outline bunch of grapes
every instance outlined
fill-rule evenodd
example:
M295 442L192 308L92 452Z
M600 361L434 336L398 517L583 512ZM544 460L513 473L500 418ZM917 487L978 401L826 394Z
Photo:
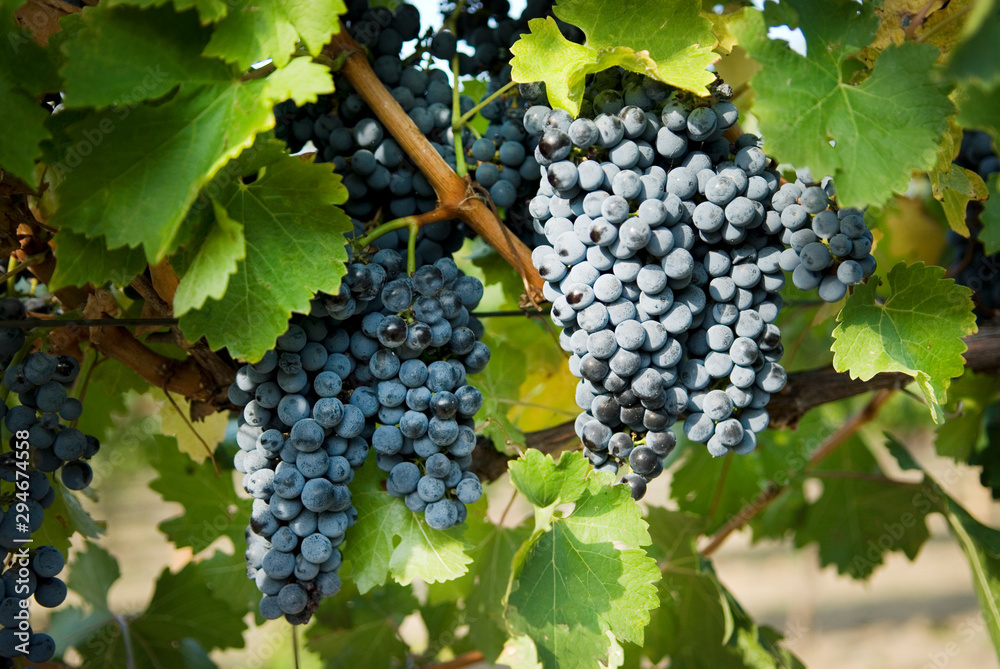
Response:
M419 267L412 277L405 276L405 260L395 251L382 249L367 262L351 263L345 282L349 287L345 301L321 316L297 317L262 360L241 368L229 393L230 400L243 408L235 467L245 475L243 486L254 499L246 556L249 574L264 595L259 610L266 619L284 616L295 625L307 622L322 598L339 592L340 548L346 531L357 519L349 485L374 446L378 467L389 474L387 489L415 510L424 511L430 526L444 529L464 520L465 506L481 496L479 480L468 471L475 442L472 418L483 400L479 391L467 383L466 375L481 371L489 360L489 351L478 339L483 327L470 313L482 297L483 287L476 278L464 276L449 258Z
M774 323L781 309L783 241L794 233L772 202L785 198L782 209L824 211L829 206L826 193L814 204L815 190L780 184L781 178L753 135L733 133L739 116L723 84L708 105L643 76L612 69L592 77L579 119L540 104L529 107L522 118L526 131L539 138L534 158L543 165L540 189L528 206L536 229L548 242L533 250L533 260L543 279L564 349L572 353L570 369L580 380L576 400L582 411L575 425L588 457L596 468L616 472L626 462L632 471L623 477L637 499L644 495L647 483L662 472L662 460L677 443L671 427L681 419L688 439L705 444L713 456L750 453L756 446L756 434L768 426L767 402L786 385L780 330ZM860 223L855 239L871 240L859 216L844 223L831 211L836 229Z
M8 393L16 393L17 402L8 408L11 397L0 405L0 415L11 434L9 451L0 456L0 480L12 484L12 490L0 493L0 560L6 562L0 581L0 667L14 667L13 659L25 657L32 662L47 662L54 656L56 648L52 636L32 630L28 614L29 600L32 596L38 605L53 609L64 602L68 588L58 576L64 566L64 559L58 549L48 545L32 549L31 535L40 529L44 519L44 511L55 502L56 491L45 472L61 471L61 481L67 488L79 490L88 486L94 476L86 460L95 455L100 445L96 439L62 423L78 419L82 413L81 402L67 394L79 372L79 363L70 356L52 356L43 352L31 352L20 362L12 362L27 343L24 329L3 327L0 331L0 366L3 370L3 383ZM0 317L4 320L23 320L26 316L25 303L16 298L0 299Z
M957 282L972 289L979 313L995 314L1000 307L1000 254L987 255L982 244L978 238L981 228L978 218L982 205L970 202L967 220L971 234L968 239L953 231L948 231L948 241L955 251L951 272ZM1000 172L1000 163L988 134L976 131L965 131L955 164L974 171L985 180L995 173Z
M782 241L787 247L780 257L781 269L792 272L792 281L796 288L806 291L817 289L819 297L826 302L837 302L845 296L849 286L856 285L872 275L877 264L871 253L873 237L864 220L863 212L847 208L837 210L831 199L834 184L827 179L823 185L810 185L802 180L782 185L771 201L770 207L780 214L783 228Z

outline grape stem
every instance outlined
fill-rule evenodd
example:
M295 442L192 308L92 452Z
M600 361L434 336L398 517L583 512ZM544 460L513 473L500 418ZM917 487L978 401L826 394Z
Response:
M363 236L353 242L356 248L362 249L371 244L380 237L388 233L402 228L417 229L425 225L456 217L457 212L447 207L440 206L435 209L422 214L395 219L379 225Z
M455 150L456 166L456 172L459 177L465 177L468 172L464 154L464 148L462 140L462 118L460 100L461 96L459 88L460 75L458 54L452 57L451 65L454 77L453 96L453 114L452 131Z
M354 87L435 189L440 207L453 208L456 218L463 220L500 254L521 275L529 300L536 306L544 301L541 292L543 281L531 262L531 252L497 217L480 197L476 196L468 181L458 176L446 163L378 79L367 60L359 51L358 45L343 29L332 37L324 52L330 55L354 51L346 58L341 72Z
M19 265L15 256L11 255L8 261L8 270L5 275L6 285L6 292L7 296L13 296L15 290L13 277L17 274L16 270Z
M407 272L409 276L413 276L416 270L416 252L417 236L419 231L419 227L416 223L411 221L408 225L407 258Z
M453 129L466 125L479 111L518 84L512 81L476 105L471 110L460 117L455 125L453 123Z
M458 18L465 7L466 0L457 0L455 8L443 23L443 28L455 33L457 25Z

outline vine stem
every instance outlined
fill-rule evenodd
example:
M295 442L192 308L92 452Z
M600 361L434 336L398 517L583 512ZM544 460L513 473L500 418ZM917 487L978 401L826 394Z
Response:
M537 305L543 300L541 290L544 282L532 265L530 249L504 226L483 200L476 196L467 180L461 178L450 168L378 79L357 43L342 28L324 49L327 54L334 57L342 53L348 54L340 71L366 102L435 189L440 206L453 208L457 218L462 219L501 255L522 277L530 300Z
M43 260L48 253L48 249L30 256L17 263L15 256L12 255L8 271L0 277L0 281L12 281L16 276L19 273L30 266L37 264ZM13 294L13 286L8 283L8 294Z
M517 82L511 81L501 88L479 103L459 118L456 124L453 124L453 129L460 128L468 123L479 111L518 84Z
M355 240L354 244L359 248L364 248L380 237L390 232L403 228L418 228L426 225L456 217L456 212L449 208L439 206L433 210L422 214L395 219L379 225L359 239Z
M462 140L462 126L461 122L462 118L460 101L461 95L459 90L460 70L458 53L451 59L451 65L454 78L453 94L452 127L453 140L455 150L456 166L455 170L458 176L463 178L467 176L468 170L464 154L464 148Z
M864 425L873 420L887 401L892 397L895 391L890 389L879 390L868 403L825 440L820 445L812 454L805 468L806 473L821 462L843 444ZM715 553L732 533L742 528L768 506L788 488L788 484L779 484L772 479L758 496L744 507L710 538L708 542L701 550L701 554L707 557Z
M407 275L414 276L416 269L416 252L417 238L419 227L416 223L411 222L408 226L407 255Z
M7 296L13 296L15 289L15 282L13 278L17 272L15 271L18 265L16 257L12 255L8 261L8 270L5 275L6 283L6 292Z

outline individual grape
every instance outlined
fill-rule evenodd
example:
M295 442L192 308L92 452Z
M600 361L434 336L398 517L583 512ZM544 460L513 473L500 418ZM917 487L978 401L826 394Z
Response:
M800 198L800 204L805 211L810 214L817 214L825 210L829 203L829 198L824 189L814 186L805 189Z
M861 282L865 274L863 269L857 261L851 260L847 260L840 264L837 269L837 279L842 283L849 286L857 284Z
M484 137L477 140L472 144L472 154L478 161L491 161L493 158L496 151L496 147L492 140Z
M718 124L718 117L712 109L707 107L700 107L691 111L687 118L686 127L688 135L696 141L702 141L710 136L715 130Z
M819 285L818 292L820 298L827 302L837 302L845 296L847 291L847 285L843 282L835 275L830 275L823 278Z

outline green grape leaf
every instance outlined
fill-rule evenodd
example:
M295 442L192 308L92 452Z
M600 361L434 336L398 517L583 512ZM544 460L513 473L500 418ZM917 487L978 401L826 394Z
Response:
M857 286L838 316L838 324L833 333L834 366L838 372L848 371L851 377L866 381L878 373L892 371L905 373L915 378L936 423L942 420L941 405L945 402L950 379L962 375L964 368L963 354L967 348L962 338L977 331L970 290L944 277L945 270L941 267L899 263L888 274L890 293L883 304L876 302L876 281Z
M315 615L316 622L306 632L308 648L323 658L326 667L363 667L374 666L373 657L390 658L404 658L410 648L399 638L398 629L404 618L418 608L418 603L410 588L391 583L361 595L348 578L339 594L333 597L324 599Z
M873 40L877 23L870 6L842 0L825 4L822 13L804 5L798 13L800 26L808 44L808 56L797 55L784 41L769 39L762 13L747 9L744 20L735 22L733 29L741 44L762 67L751 80L755 95L752 112L759 121L768 152L780 161L810 168L813 174L834 176L840 203L851 206L878 204L907 189L912 170L928 170L935 164L938 141L946 128L946 118L954 112L945 88L931 72L939 51L934 46L911 43L885 48L867 79L856 85L845 71L846 59ZM789 5L799 9L802 0L793 0Z
M229 76L228 69L222 62L203 58L201 52L211 35L211 29L200 25L194 13L177 13L169 7L141 11L133 8L102 3L81 13L78 30L61 45L66 59L60 71L65 80L64 103L69 108L93 107L98 109L114 105L119 108L118 117L127 113L127 107L148 99L160 98L179 85L212 84ZM99 127L91 130L95 143L100 134Z
M109 590L121 575L117 559L100 546L87 540L86 550L77 554L69 569L69 577L66 581L68 587L78 593L86 604L96 610L107 612L110 609L107 598Z
M501 650L504 641L505 629L503 600L506 592L516 551L528 538L529 532L527 527L509 529L489 524L490 532L472 553L473 561L469 574L475 577L475 584L470 593L465 599L465 611L470 624L470 643L488 656Z
M178 502L183 508L183 514L160 522L159 529L178 547L190 546L195 553L204 550L220 536L228 536L241 554L244 543L244 530L249 521L249 503L239 497L232 482L232 462L216 455L222 473L218 476L210 462L198 464L177 449L174 439L155 434L156 448L146 450L151 464L159 476L148 484L151 489L159 493L166 502Z
M66 582L68 588L76 592L87 606L90 612L75 606L64 606L53 612L47 632L56 642L57 648L65 649L87 639L89 630L93 627L102 627L111 615L108 600L108 592L121 575L117 559L101 547L88 541L85 545L85 550L77 554L75 560L69 565L68 578L65 571L61 576Z
M867 579L877 567L883 563L885 552L901 551L911 560L915 559L922 545L929 537L925 516L930 509L913 502L920 486L877 480L882 473L874 457L858 437L853 437L816 468L815 473L823 481L823 494L806 508L804 522L795 535L795 545L802 547L812 543L818 544L821 566L835 565L839 573L858 579ZM833 472L825 477L822 472Z
M339 15L347 11L342 0L313 0L291 3L280 0L259 0L253 3L235 6L217 25L204 54L237 63L245 71L254 63L270 59L281 68L288 63L300 39L311 55L317 56L332 34L338 33L340 28Z
M482 339L491 351L491 363L475 377L475 385L483 394L483 403L476 417L477 424L486 424L481 433L503 449L512 449L516 445L525 443L523 432L508 416L511 409L510 401L516 401L520 396L520 388L526 377L528 367L523 342L520 344L488 329Z
M19 25L14 17L14 11L23 3L19 0L1 0L0 5L0 34L4 35L5 47L0 54L0 114L8 128L17 130L5 132L0 139L0 167L28 184L35 185L34 164L41 154L40 144L51 136L44 124L49 114L39 103L39 94L59 90L60 82L48 53L31 39L30 32Z
M310 301L316 292L336 293L346 268L345 232L351 229L349 218L336 206L346 201L346 190L328 165L307 163L283 153L276 160L272 154L276 143L272 140L252 150L232 167L236 175L220 183L216 201L232 220L242 224L247 256L237 262L236 272L229 277L226 292L220 300L208 298L201 309L187 312L180 320L182 330L191 342L205 336L213 350L226 346L231 355L257 361L287 328L288 319L293 311L308 313ZM259 172L260 177L246 185L240 177Z
M997 400L998 395L997 380L989 375L980 375L968 371L951 386L946 420L936 429L935 449L939 455L951 458L957 462L964 463L977 451L982 433L984 416L989 406Z
M1000 185L1000 173L995 173L990 176L988 183L989 198L986 202L980 218L983 227L978 237L982 244L987 255L993 255L1000 251Z
M177 573L165 569L158 578L151 602L145 611L137 616L118 615L96 606L86 617L81 609L70 606L53 614L53 627L63 633L61 648L73 646L83 659L82 668L123 667L133 661L135 666L151 669L172 669L176 667L209 668L213 666L205 651L215 648L242 647L245 624L239 616L233 615L230 603L226 601L227 593L214 593L205 570L218 565L211 561L189 563Z
M542 508L579 499L587 488L587 476L591 469L588 463L573 452L564 452L557 463L551 457L535 449L528 449L520 459L511 462L509 466L511 481L517 488L534 506Z
M467 572L472 559L467 553L471 547L463 540L461 527L443 531L430 528L421 514L415 514L408 509L402 499L395 498L383 489L381 474L371 457L358 473L351 487L354 507L358 510L358 520L347 532L346 539L351 545L352 578L362 594L384 583L390 578L403 585L407 585L416 579L431 583L453 579Z
M762 490L767 481L759 457L729 455L717 458L711 456L703 444L684 441L684 458L675 471L670 489L670 496L677 502L679 510L704 516L707 522L706 531L711 533L726 523L729 518L735 515Z
M966 36L963 42L954 50L948 63L948 74L955 79L969 79L988 84L1000 84L1000 66L995 58L984 58L983 54L994 52L1000 40L1000 12L983 8L979 11L973 33ZM973 21L971 16L969 23L972 28ZM991 2L983 2L982 5L989 5Z
M432 639L451 632L460 625L468 625L469 633L451 646L457 654L477 650L490 658L500 653L509 635L506 628L503 600L507 590L515 554L530 535L530 529L523 524L516 527L506 527L494 524L486 518L487 503L485 497L481 501L469 507L464 539L474 547L469 554L473 560L467 573L449 582L430 585L428 589L428 602L435 606L452 607L459 598L464 602L462 608L449 614L448 609L428 611L428 606L423 607L422 614Z
M110 248L143 246L148 260L158 262L175 246L188 209L202 188L229 160L251 145L256 134L273 126L272 105L291 96L301 103L333 89L328 69L305 59L297 59L266 78L246 82L235 79L223 64L206 60L201 71L189 73L196 80L184 83L173 97L159 105L141 103L124 115L119 111L94 112L61 129L59 145L52 149L56 159L51 166L59 207L51 221L53 226L90 237L104 236Z
M211 558L199 562L200 571L204 574L207 588L221 600L227 603L234 615L241 618L249 612L258 615L258 621L262 620L258 612L261 593L257 587L254 580L247 577L247 566L244 554L245 542L241 536L240 542L235 544L233 554L216 551ZM240 500L248 511L249 507L246 500ZM236 522L245 525L248 519Z
M171 3L178 13L182 13L191 8L195 8L201 23L205 24L215 22L227 15L228 9L234 4L228 0L109 0L108 4L112 7L125 6L135 6L144 8L155 7L160 7Z
M620 640L641 644L650 611L657 606L655 584L661 576L654 561L634 545L650 543L647 527L630 495L610 485L614 477L593 471L579 453L564 453L558 463L538 453L511 464L512 481L525 496L553 505L547 514L536 508L536 530L515 556L513 573L506 602L508 627L513 635L527 634L534 641L545 666L581 666L609 656L609 631ZM572 513L555 513L555 504L576 503ZM574 476L584 484L573 483Z
M950 163L947 172L939 172L933 169L930 174L934 197L942 202L942 207L951 228L964 236L968 237L969 231L965 220L968 203L973 200L985 200L989 195L987 186L979 175L972 171Z
M88 512L81 506L74 493L58 483L52 483L56 490L54 503L45 511L42 527L32 537L38 545L52 545L61 551L64 556L68 555L71 537L77 533L89 538L97 538L106 530L104 521L95 522Z
M651 506L647 518L653 533L653 547L664 574L657 588L660 606L653 611L642 648L627 645L626 654L636 666L640 655L657 665L669 657L671 667L679 669L743 669L749 666L763 668L795 666L791 663L781 664L774 658L783 652L764 640L756 627L718 580L708 560L701 557L696 550L695 541L706 528L704 518L691 514Z
M102 237L89 239L79 234L61 229L54 238L57 263L48 287L53 291L66 286L83 286L89 283L99 286L109 281L118 286L127 285L135 276L144 271L147 263L143 249L124 247L108 251L106 240Z
M1000 85L989 87L974 82L970 82L960 88L958 122L962 127L987 131L991 136L995 146L1000 146Z
M86 395L83 399L84 412L77 422L77 429L94 436L101 440L105 440L110 431L117 428L112 416L126 413L126 399L130 393L143 393L150 387L149 383L124 364L120 364L103 357L89 356L82 367L79 378L89 378Z
M512 78L519 82L545 81L550 105L566 110L575 116L579 113L587 75L617 66L646 75L704 97L715 76L706 69L719 57L712 51L717 43L710 21L700 15L702 3L694 0L582 0L557 4L553 11L561 20L579 27L587 37L583 45L569 41L562 35L553 17L529 21L530 33L520 38L512 47Z
M214 221L208 234L200 245L177 288L174 299L174 314L179 317L193 309L200 309L207 299L221 300L225 293L231 275L237 271L240 261L245 259L247 250L242 225L230 218L226 211L217 201L213 199Z

